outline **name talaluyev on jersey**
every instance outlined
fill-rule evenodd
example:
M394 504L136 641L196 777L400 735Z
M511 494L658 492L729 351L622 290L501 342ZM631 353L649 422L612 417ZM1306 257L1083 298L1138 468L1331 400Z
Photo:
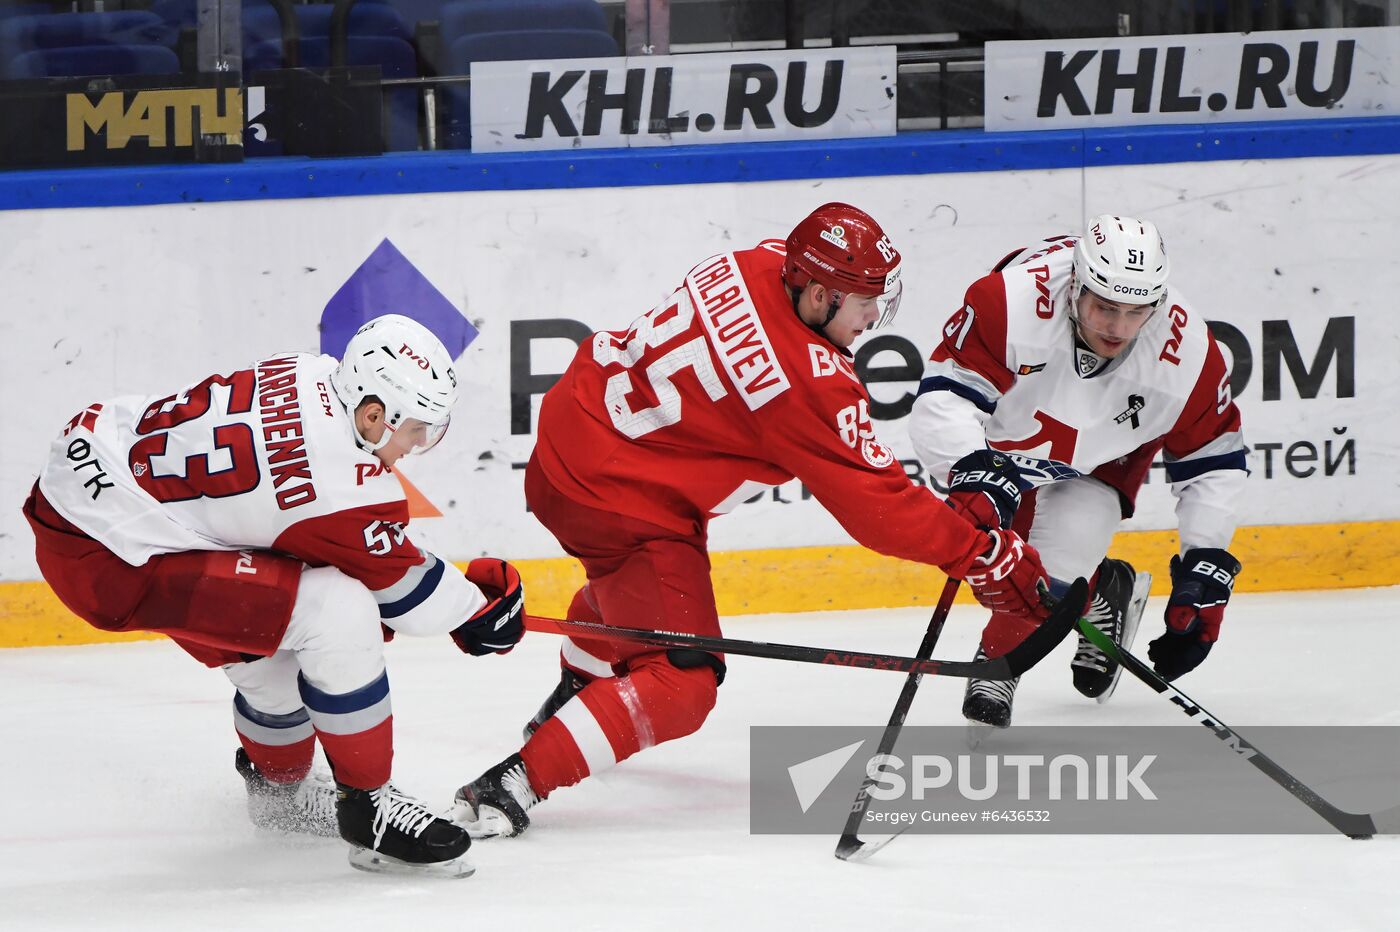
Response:
M734 382L750 409L762 406L776 390L780 392L788 387L787 379L779 364L754 305L730 255L723 255L691 273L686 282L700 300L702 319Z
M268 453L268 462L279 508L284 511L316 500L317 494L307 458L296 383L296 360L290 356L260 362L257 366L257 387L262 433ZM304 481L286 488L281 488L294 478Z

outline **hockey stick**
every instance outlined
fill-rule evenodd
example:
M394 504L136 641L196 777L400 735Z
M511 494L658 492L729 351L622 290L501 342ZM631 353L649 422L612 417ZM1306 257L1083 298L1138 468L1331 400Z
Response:
M1353 839L1369 838L1378 833L1400 833L1400 806L1372 814L1347 812L1333 805L1266 755L1258 748L1159 675L1154 670L1131 653L1122 649L1107 636L1085 620L1080 620L1079 625L1082 634L1100 650L1117 660L1126 669L1156 692L1165 696L1190 718L1204 726L1229 747L1272 780L1310 808L1340 832Z
M898 836L892 835L875 842L863 842L857 836L870 801L869 789L875 779L868 770L852 804L842 833L835 848L835 856L842 860L864 860ZM909 672L878 746L877 755L882 759L891 753L896 743L922 677L918 670ZM930 658L943 628L961 581L949 578L946 583L917 652L919 658Z
M1023 642L1007 654L991 660L964 662L874 653L860 653L824 648L763 642L663 631L625 628L594 622L525 615L526 630L576 637L643 643L668 648L686 648L704 651L782 660L918 674L999 680L1014 679L1039 662L1072 631L1079 612L1072 605L1064 611L1057 609ZM1066 598L1062 604L1068 605L1075 600ZM1078 600L1082 607L1083 592Z

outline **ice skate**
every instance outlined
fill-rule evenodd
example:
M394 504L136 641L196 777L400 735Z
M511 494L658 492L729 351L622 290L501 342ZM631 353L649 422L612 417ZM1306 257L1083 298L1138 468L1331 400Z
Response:
M281 784L268 781L259 771L241 746L235 755L235 768L245 781L248 793L248 808L250 820L259 828L282 832L308 834L325 837L336 837L339 833L336 815L336 788L328 776L314 773L295 783Z
M1095 627L1125 649L1130 649L1144 610L1151 581L1151 574L1134 572L1130 564L1120 560L1106 559L1103 563L1086 618ZM1077 650L1071 664L1074 686L1082 694L1103 703L1112 695L1121 673L1121 666L1079 634Z
M475 871L464 856L470 845L470 836L460 827L436 815L418 800L404 794L390 784L369 791L338 784L336 814L341 837L353 846L348 859L352 866L365 871L455 878L469 876Z
M527 811L541 800L531 785L520 754L514 754L458 790L452 818L474 838L499 837L512 837L520 834L528 828L530 821Z
M1019 681L1019 677L1009 680L969 679L961 712L968 721L967 739L970 748L975 750L994 730L1006 728L1010 726L1014 696ZM980 645L973 660L980 661L988 659Z

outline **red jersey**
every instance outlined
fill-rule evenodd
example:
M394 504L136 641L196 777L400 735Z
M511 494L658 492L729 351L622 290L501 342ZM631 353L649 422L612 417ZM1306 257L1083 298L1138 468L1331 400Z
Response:
M702 532L711 517L725 513L763 489L798 477L858 543L881 553L939 566L958 576L987 545L986 536L951 511L927 489L913 485L889 448L876 438L868 412L869 400L846 352L803 324L780 277L785 243L771 239L750 250L711 257L694 268L677 291L626 330L599 332L581 347L564 375L542 400L535 457L546 477L560 492L583 505L630 516L682 533Z

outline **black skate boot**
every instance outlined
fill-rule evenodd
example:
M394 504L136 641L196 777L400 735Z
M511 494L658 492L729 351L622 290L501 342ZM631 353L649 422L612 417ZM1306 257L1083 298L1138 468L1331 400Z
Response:
M560 708L591 682L591 680L567 668L562 668L560 682L522 730L523 741L528 741L539 727L558 712Z
M1010 680L969 679L961 712L971 725L980 725L1000 729L1010 727L1013 699L1019 681L1018 677ZM978 741L986 729L974 729L970 734L970 740ZM988 659L980 645L974 657L975 662Z
M336 817L336 789L328 777L313 773L297 783L281 784L270 782L262 776L241 746L235 756L236 771L244 778L248 793L248 810L251 821L257 827L276 831L334 837L339 833Z
M530 820L526 812L542 799L533 789L520 754L514 754L457 791L453 820L475 838L518 836L529 827Z
M336 814L341 837L352 845L349 861L354 867L367 871L455 877L469 876L475 870L463 857L470 845L471 838L462 828L436 816L419 801L402 793L390 784L369 791L337 783Z
M1085 618L1095 627L1125 649L1130 649L1143 613L1151 583L1151 574L1137 572L1125 561L1106 558L1100 565L1099 576ZM1071 664L1074 686L1082 694L1103 703L1111 696L1121 673L1121 666L1080 634L1076 652Z

